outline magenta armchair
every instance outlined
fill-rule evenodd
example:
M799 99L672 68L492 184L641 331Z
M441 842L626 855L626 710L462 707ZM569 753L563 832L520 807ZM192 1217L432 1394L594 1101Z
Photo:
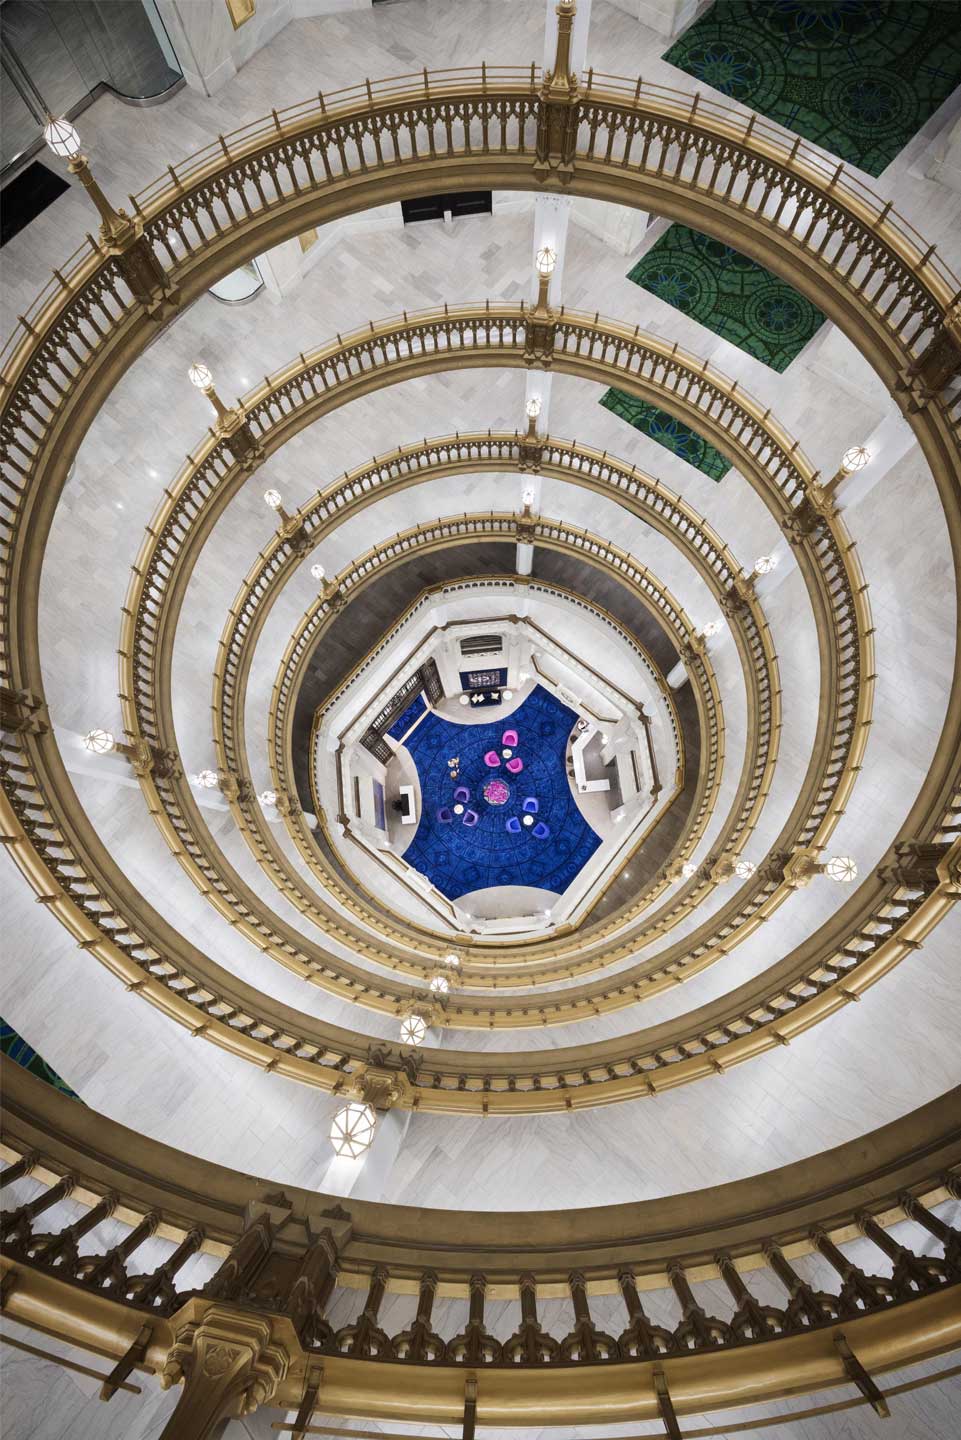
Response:
M514 757L506 762L506 769L512 774L519 774L523 769L523 760L519 757Z
M484 757L484 761L487 766L491 768L495 768L499 766L501 762L501 757L495 751L491 750L486 753Z
M517 746L519 742L518 731L511 729L507 729L502 736L502 745L506 747L513 748Z

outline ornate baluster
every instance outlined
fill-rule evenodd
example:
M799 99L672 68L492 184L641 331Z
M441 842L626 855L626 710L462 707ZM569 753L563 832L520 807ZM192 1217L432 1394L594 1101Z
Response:
M465 1330L448 1342L447 1351L449 1360L471 1366L496 1363L501 1359L502 1347L488 1332L484 1323L484 1312L486 1293L486 1275L476 1271L469 1279L469 1318Z
M945 1263L933 1257L919 1256L893 1238L868 1214L861 1212L855 1218L863 1234L877 1246L893 1263L892 1284L899 1298L911 1298L917 1293L922 1293L937 1288L948 1280L949 1274Z
M810 1239L817 1249L832 1266L842 1278L841 1297L854 1310L875 1308L880 1304L886 1304L895 1299L895 1293L891 1283L878 1276L867 1275L843 1254L821 1229L815 1227L810 1233Z
M503 1358L511 1363L529 1365L554 1362L558 1357L560 1348L557 1341L540 1328L537 1318L536 1297L536 1280L533 1274L526 1272L519 1277L521 1312L521 1321L519 1327L503 1347Z
M953 1274L961 1272L961 1232L948 1224L925 1207L919 1200L905 1192L899 1198L899 1203L907 1216L927 1230L931 1235L943 1245L945 1262ZM944 1183L955 1198L960 1198L953 1193L958 1183L954 1177L948 1177Z
M202 1292L205 1297L228 1300L238 1299L250 1285L269 1256L273 1241L273 1224L269 1214L263 1210L244 1231L219 1269L204 1287Z
M30 1151L12 1164L6 1167L0 1175L0 1190L10 1184L29 1174L38 1162L38 1156L36 1152Z
M566 1360L574 1360L592 1362L619 1359L619 1349L617 1341L609 1335L597 1330L592 1321L586 1291L586 1281L582 1272L574 1271L568 1278L575 1318L574 1329L561 1343L561 1357Z
M731 1322L731 1328L738 1339L759 1339L769 1335L783 1333L786 1319L783 1311L774 1307L761 1305L748 1290L729 1254L721 1253L715 1257L720 1273L737 1307Z
M62 1258L65 1265L72 1266L78 1261L77 1242L112 1214L118 1202L117 1194L111 1192L85 1214L58 1234L42 1235L33 1238L26 1247L28 1255L38 1263L52 1265Z
M191 1256L199 1250L204 1238L204 1230L193 1228L167 1260L151 1274L128 1278L126 1289L127 1297L139 1305L154 1306L159 1297L159 1308L165 1311L172 1309L177 1302L177 1293L173 1283L173 1278Z
M673 1333L665 1328L651 1323L646 1316L637 1291L635 1274L628 1266L618 1272L618 1281L628 1314L629 1324L621 1334L618 1343L623 1358L652 1359L661 1354L669 1353L676 1348Z
M321 1232L320 1238L305 1254L286 1301L285 1311L291 1318L302 1344L306 1348L327 1344L333 1340L333 1330L321 1316L335 1285L338 1271L338 1251L330 1227Z
M442 1338L430 1329L430 1321L439 1278L434 1270L427 1270L421 1276L418 1304L415 1320L411 1326L394 1337L393 1344L397 1358L421 1362L436 1363L445 1359L446 1346Z
M709 1316L695 1299L682 1264L676 1260L668 1264L668 1278L682 1309L682 1320L674 1332L678 1346L683 1349L694 1349L717 1346L732 1343L735 1337L730 1325L713 1316Z
M363 1310L355 1323L337 1332L336 1343L341 1352L346 1355L390 1359L394 1358L393 1346L389 1338L377 1323L380 1308L386 1289L389 1273L385 1267L376 1267L372 1273L367 1298Z
M153 1235L161 1219L159 1212L149 1212L124 1239L101 1256L86 1256L81 1258L73 1268L74 1274L86 1284L98 1288L105 1288L109 1291L121 1295L126 1293L127 1277L125 1262L147 1238Z
M851 1313L850 1306L839 1296L815 1290L797 1274L776 1244L769 1242L764 1247L765 1257L791 1298L785 1314L792 1328L815 1326L834 1321Z
M74 1188L76 1182L72 1175L66 1175L50 1188L11 1212L0 1223L0 1237L14 1249L25 1249L31 1235L31 1222L38 1216L68 1196Z

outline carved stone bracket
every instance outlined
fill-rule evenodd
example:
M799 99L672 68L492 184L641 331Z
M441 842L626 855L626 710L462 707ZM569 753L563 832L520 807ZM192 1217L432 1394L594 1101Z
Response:
M262 446L250 429L243 411L239 410L226 411L224 417L218 422L217 432L222 438L234 461L247 473L253 472L262 462L264 457ZM299 524L296 517L291 517Z
M541 468L543 459L544 447L540 440L532 440L528 438L519 440L518 453L518 463L519 469L525 472L538 472Z
M347 598L343 590L337 583L332 581L326 583L321 595L321 599L327 606L330 615L336 615L342 612L347 604Z
M176 750L152 744L142 737L135 736L126 742L120 742L115 745L116 751L127 756L134 771L138 776L151 775L159 779L180 779L183 773L179 756Z
M745 614L749 608L750 585L739 579L735 579L719 598L719 606L726 619L733 620Z
M410 1107L413 1101L413 1088L404 1057L398 1055L396 1063L389 1052L374 1048L370 1062L357 1067L350 1077L349 1092L357 1098L379 1110L388 1110L399 1104Z
M520 515L515 524L515 532L518 543L534 545L536 539L537 529L537 518L529 515Z
M252 783L246 780L241 780L231 772L218 770L218 784L221 792L229 802L236 802L242 804L252 803L254 796Z
M298 513L286 518L280 526L280 533L282 537L290 546L295 555L302 556L311 548L311 541L302 516Z
M802 544L805 540L821 532L826 524L828 506L817 502L816 498L809 494L804 497L798 507L781 520L781 527L789 544L795 546Z
M549 369L552 365L557 333L557 322L553 311L537 307L530 312L525 331L524 363L530 368L536 366Z
M823 868L818 861L816 851L809 849L798 849L794 851L781 850L772 852L767 862L759 870L759 875L764 879L780 885L785 884L795 890L805 888Z
M189 1310L200 1302L189 1302L186 1319L175 1332L175 1339L159 1376L162 1389L184 1381L184 1393L159 1440L206 1440L216 1434L223 1419L249 1414L272 1399L288 1371L291 1358L289 1348L275 1339L271 1319L214 1305L195 1319L189 1317Z
M553 69L546 71L540 94L534 174L541 183L554 175L563 184L569 184L573 177L579 119L578 79L570 69L570 49L575 9L574 0L559 0L556 10L558 21L557 42Z
M150 244L137 226L132 231L133 238L127 242L107 247L115 256L121 275L135 297L155 320L166 319L179 303L178 289L163 270Z
M948 887L949 893L957 894L961 883L961 861L955 847L948 844L926 843L918 841L902 841L893 846L891 856L878 867L877 874L882 881L929 893L943 883Z

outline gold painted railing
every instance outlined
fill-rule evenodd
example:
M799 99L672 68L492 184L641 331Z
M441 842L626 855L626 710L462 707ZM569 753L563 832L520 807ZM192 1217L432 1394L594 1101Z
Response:
M370 327L280 372L259 388L245 406L252 430L267 449L326 409L342 390L343 399L363 388L389 380L395 368L405 374L437 364L436 352L446 351L449 363L478 363L499 353L514 364L522 352L517 307L494 306L472 313L406 317L403 326ZM797 447L746 394L720 376L707 376L704 362L624 328L575 315L559 326L576 372L613 378L608 369L617 369L617 382L658 396L659 401L721 436L720 442L750 474L754 470L789 503L805 492L805 475L814 478ZM824 757L829 776L812 810L815 821L827 815L831 788L842 780L842 799L856 771L870 705L870 628L856 561L827 542L824 560L839 638L841 684L839 728ZM164 500L142 550L127 608L139 614L141 594L151 596L169 585L170 557L191 538L191 519L202 507L224 505L233 487L220 488L210 471L191 489L189 466L173 489L178 501ZM341 485L337 504L366 504L365 483L383 484L383 465L355 473L353 490ZM584 481L572 463L564 477L596 484L598 476L617 467L602 462ZM410 484L413 449L388 478ZM861 612L860 654L854 654L851 614L857 603ZM847 776L836 765L854 736L855 750ZM148 638L157 650L158 621L150 616ZM835 583L842 562L850 572L846 589ZM631 500L631 488L621 467L620 495ZM859 694L860 713L855 716L850 705L852 688ZM234 757L228 747L227 768L234 773ZM142 708L148 714L155 704L152 694ZM859 691L855 679L859 671L867 677ZM840 802L830 813L832 821L843 806ZM805 793L816 796L818 787L809 785ZM238 630L227 626L233 644ZM700 899L704 886L692 887ZM203 533L212 521L204 515Z
M259 445L269 451L333 405L375 385L433 368L436 364L521 363L524 352L523 307L487 306L464 312L410 316L341 339L271 377L246 401L245 414ZM805 470L796 446L738 385L708 373L704 362L623 327L573 314L559 326L571 359L554 363L651 394L678 413L724 435L722 442L742 466L755 468L792 499L803 491ZM241 468L226 469L225 443L208 442L182 473L159 508L139 555L126 609L138 622L131 636L128 625L121 643L121 654L135 653L141 671L133 684L127 667L122 667L122 694L145 691L139 710L149 721L157 706L152 675L142 673L170 641L185 583L183 566L244 477ZM383 465L355 472L353 487L342 485L335 501L343 507L367 503L363 489L369 474L372 484L413 482L418 457L413 446L388 476ZM576 459L567 459L565 478L596 485L609 468L620 477L620 494L628 502L643 491L623 479L634 472L600 462L582 481ZM674 527L682 534L695 521L672 501ZM730 564L718 573L729 585L738 572ZM228 627L225 643L237 644L237 625ZM865 689L860 721L865 721L870 693ZM227 768L234 774L234 760L228 745ZM155 612L142 614L145 595ZM859 643L869 651L869 634Z
M151 811L177 858L204 894L236 927L282 963L288 963L324 987L378 1009L396 1013L399 1003L417 993L343 961L309 942L296 931L265 914L262 899L246 887L211 841L202 843L207 830L186 782L176 769L156 768L139 776ZM675 601L623 552L574 527L555 522L549 526L555 545L612 569L663 620L678 646L691 644L694 629ZM518 517L477 517L466 530L457 522L413 531L399 552L395 541L362 555L337 582L343 594L351 596L393 563L396 557L449 538L456 545L469 533L494 534L512 541ZM129 605L121 648L123 681L127 680L127 637L133 628L133 613L159 614L164 596L162 572L172 569L163 550L155 565L135 566L135 587L143 600L135 613ZM320 924L324 915L300 891L299 880L276 843L268 835L254 854L272 870L286 893ZM377 943L363 938L358 946L380 962L427 980L431 963L401 954L396 956ZM169 692L160 691L161 701L128 710L129 720L154 744L150 716L169 708ZM262 837L255 801L232 802L245 836ZM704 656L698 655L695 667L698 690L710 691L714 710L720 699ZM233 749L224 756L229 770L245 788L249 786L248 771ZM144 676L152 680L153 665L142 665L134 674L133 695ZM141 591L138 570L151 580ZM151 623L141 630L154 634L159 627ZM145 658L153 661L157 649L151 646ZM758 641L759 656L765 659L765 647ZM335 494L332 509L342 508ZM323 505L316 523L322 527ZM490 979L478 970L482 984ZM315 623L309 634L320 633ZM285 542L278 554L289 551Z
M373 502L383 490L426 481L458 470L501 471L519 463L523 444L516 435L452 437L409 448L358 471L299 512L305 544L314 546L359 503ZM214 707L215 738L222 767L249 785L249 768L244 751L243 715L247 673L256 636L281 585L303 559L286 541L277 540L251 570L231 610L215 672ZM740 847L746 840L768 788L776 754L779 720L776 663L767 627L750 604L734 626L743 661L751 716L757 718L748 743L745 771L730 821L717 848ZM631 493L632 508L664 533L676 525L686 552L720 593L736 574L725 550L707 528L653 482L635 476ZM571 478L604 494L613 492L607 476L636 474L584 448L550 440L543 445L541 472ZM557 952L532 956L522 948L506 948L496 954L479 945L465 958L466 968L483 983L483 966L498 966L494 978L499 986L539 976L556 961ZM286 703L273 709L271 760L275 784L281 793L294 794L286 745L293 709ZM278 868L255 803L237 801L234 810L261 863ZM674 633L674 642L685 647L696 684L717 711L718 700L693 636ZM317 854L302 823L294 813L287 821L307 863L317 865ZM706 803L710 806L720 778L717 738L711 737L709 761L713 783ZM558 974L566 975L607 962L604 956L569 961ZM293 696L299 681L285 678L277 686L277 695ZM522 967L515 975L503 968L509 961ZM698 824L707 816L702 805L695 819ZM618 557L615 574L623 571Z
M449 182L525 189L533 179L555 187L560 173L534 133L546 102L514 78L486 71L441 79L431 96L429 80L340 97L331 113L319 104L226 138L223 147L164 179L137 200L152 263L164 272L163 284L136 272L144 254L79 253L28 313L5 356L3 440L8 467L2 521L12 544L0 588L5 609L1 682L28 708L42 696L36 636L36 594L49 521L78 442L103 395L154 335L158 316L191 299L243 257L331 217ZM822 164L785 137L755 139L755 121L660 93L605 78L571 114L579 123L565 132L577 136L562 178L573 192L656 210L723 238L793 281L854 339L891 389L899 391L944 501L956 554L960 528L952 487L957 467L958 400L943 391L952 374L951 314L958 284L885 204L858 190L840 170L827 179ZM67 814L47 809L69 792L61 765L27 734L9 741L13 770L3 805L13 854L52 906L76 924L74 901L61 884L60 835L71 828ZM905 828L918 845L952 841L957 808L959 700L956 676L940 753ZM865 984L904 952L900 937L932 924L947 892L941 880L904 922L903 909L891 923L888 907L899 895L886 890L872 938L857 952L878 962L859 971ZM88 918L79 933L118 960ZM793 997L793 1017L819 1005ZM686 1072L690 1057L672 1057L675 1071ZM40 857L59 846L54 870ZM311 156L327 160L311 177ZM183 252L172 244L182 228Z
M854 1386L876 1404L882 1372L943 1353L961 1343L961 1232L951 1225L952 1201L961 1198L961 1091L957 1090L869 1135L809 1160L703 1192L586 1210L494 1213L429 1210L336 1198L241 1175L134 1134L3 1060L6 1106L0 1148L7 1163L0 1182L12 1197L0 1223L5 1314L115 1362L113 1382L139 1367L176 1384L212 1330L221 1341L256 1345L261 1402L300 1411L448 1422L463 1418L466 1381L476 1381L477 1423L518 1424L535 1409L541 1423L661 1418L658 1373L678 1414L838 1385ZM485 1300L511 1302L498 1335L485 1325ZM190 1378L183 1399L168 1436L189 1435ZM138 1252L149 1237L162 1237L168 1253L144 1266ZM73 1200L77 1220L55 1219L57 1201ZM97 1228L107 1219L121 1236L108 1249ZM186 1282L179 1273L198 1254L207 1265ZM721 1281L730 1299L704 1295L703 1281ZM286 1364L270 1366L271 1345L285 1350ZM470 1299L466 1328L455 1303Z
M779 1044L850 1002L900 960L916 951L961 891L961 780L956 759L954 789L933 794L941 820L923 828L925 843L905 844L890 866L873 876L868 904L864 885L839 915L839 941L801 946L802 970L781 961L771 976L744 986L689 1017L612 1041L542 1053L500 1055L428 1049L408 1058L374 1046L410 1087L398 1102L446 1112L521 1113L596 1105L649 1094L713 1074ZM27 727L3 735L0 819L9 849L43 901L80 942L133 991L203 1038L266 1069L337 1092L371 1056L351 1033L299 1013L257 992L212 962L140 902L136 907L128 884L122 899L142 921L146 915L161 946L149 941L104 887L100 876L112 866L106 855L96 879L79 864L69 821L56 822L57 796L48 802L32 771L32 735Z

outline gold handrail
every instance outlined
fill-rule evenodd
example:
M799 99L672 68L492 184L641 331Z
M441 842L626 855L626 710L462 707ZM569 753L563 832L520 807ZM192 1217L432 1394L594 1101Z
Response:
M310 1358L324 1367L321 1409L380 1418L455 1420L465 1375L480 1378L481 1419L503 1424L532 1412L553 1421L642 1418L657 1414L653 1368L658 1368L678 1409L760 1401L801 1389L856 1381L864 1394L878 1394L873 1375L961 1344L961 1234L936 1212L946 1200L961 1198L961 1137L957 1090L875 1132L803 1162L703 1192L579 1211L576 1232L566 1211L490 1213L417 1209L327 1196L242 1175L138 1135L65 1097L5 1059L0 1063L7 1100L0 1149L8 1163L3 1182L31 1178L30 1200L4 1213L2 1266L6 1314L119 1362L111 1377L125 1379L135 1362L166 1377L210 1326L224 1339L261 1335L263 1362L277 1346L290 1363L263 1374L262 1402L297 1410ZM104 1254L95 1247L74 1263L70 1225L62 1218L44 1235L53 1203L67 1193L82 1217L111 1212L125 1240ZM419 1296L419 1325L391 1336L379 1327L378 1312L386 1290ZM521 1300L521 1325L509 1341L499 1342L484 1327L484 1301ZM368 1292L359 1320L336 1330L326 1319L334 1290ZM607 1335L592 1320L588 1298L621 1293L624 1330ZM537 1324L537 1300L567 1300L571 1334L559 1342ZM168 1259L137 1275L135 1241L153 1232L176 1246ZM709 1314L695 1298L692 1284L718 1279L732 1296L727 1315ZM816 1288L803 1280L792 1262L816 1252L838 1276L834 1287ZM178 1268L199 1250L212 1276L200 1290L178 1286ZM862 1236L876 1251L887 1278L851 1260L841 1247ZM936 1246L896 1240L888 1231L905 1217L929 1232ZM758 1303L751 1290L758 1273L783 1292L782 1304ZM471 1299L469 1326L461 1331L444 1301L467 1296ZM642 1296L666 1294L665 1324L648 1321Z

